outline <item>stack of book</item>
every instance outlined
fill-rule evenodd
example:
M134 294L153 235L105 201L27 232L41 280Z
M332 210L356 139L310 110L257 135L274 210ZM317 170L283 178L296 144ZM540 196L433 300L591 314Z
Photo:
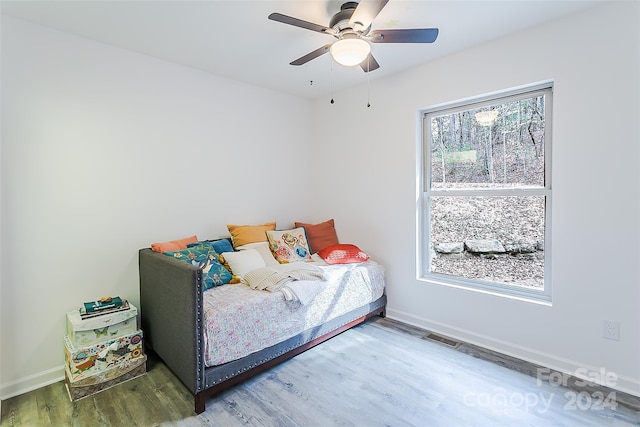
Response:
M97 301L85 302L79 310L81 319L85 319L130 309L128 301L117 296L115 297L103 297Z

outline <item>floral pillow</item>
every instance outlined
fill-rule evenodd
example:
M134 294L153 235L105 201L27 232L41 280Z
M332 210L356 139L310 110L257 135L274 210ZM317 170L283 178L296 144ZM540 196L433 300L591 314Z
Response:
M215 251L210 244L205 242L201 244L193 246L183 250L172 252L164 252L164 254L186 262L202 269L203 283L203 290L229 283L232 278L231 273L225 268L223 264L219 262L219 256Z
M186 248L191 248L191 247L206 243L212 246L216 253L221 254L225 252L229 252L234 250L230 240L226 238L221 239L200 241L193 243L188 244ZM184 249L183 247L179 249Z
M280 230L266 231L267 238L269 242L270 248L276 260L280 263L289 263L299 261L303 261L308 262L312 261L311 255L306 236L303 226L289 230Z

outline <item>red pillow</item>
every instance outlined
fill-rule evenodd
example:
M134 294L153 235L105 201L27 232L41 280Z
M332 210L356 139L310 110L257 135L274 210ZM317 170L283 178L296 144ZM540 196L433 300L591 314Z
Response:
M339 243L334 225L334 219L331 219L318 224L311 224L299 222L295 222L295 227L304 227L311 253L316 253L329 246L338 244Z
M318 252L319 256L325 260L329 264L335 264L358 263L366 261L370 258L368 255L360 250L357 246L350 244L337 244L325 248Z
M153 251L162 253L167 252L172 252L181 250L186 249L189 243L194 243L198 242L196 235L182 239L167 242L157 243L150 244Z

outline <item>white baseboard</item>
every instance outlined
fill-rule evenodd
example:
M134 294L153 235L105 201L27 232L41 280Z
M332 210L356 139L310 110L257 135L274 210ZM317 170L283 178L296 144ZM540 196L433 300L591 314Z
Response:
M0 384L0 400L3 400L52 384L59 381L64 380L64 365L60 365L60 366L38 373L24 377L12 382L4 384Z
M387 308L386 314L389 318L434 332L513 357L571 375L586 370L595 374L600 373L600 367L586 366L581 363L538 351L534 349L514 344L482 335L396 310ZM60 366L25 377L10 383L0 385L0 401L55 383L64 379L64 364ZM611 388L636 396L640 397L640 380L618 374L616 382Z
M455 327L400 311L387 308L386 315L391 319L397 320L405 323L475 345L560 372L575 376L577 372L585 374L587 380L601 377L601 368L586 365L577 361L567 359L551 354L540 352L535 349L518 345ZM640 397L640 379L617 375L615 385L609 384L602 384L619 391Z

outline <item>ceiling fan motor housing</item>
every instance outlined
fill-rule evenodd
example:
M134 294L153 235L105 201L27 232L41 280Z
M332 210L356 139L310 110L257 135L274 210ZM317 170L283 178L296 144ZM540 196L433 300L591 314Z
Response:
M359 3L355 2L346 2L341 6L341 10L332 17L329 23L329 27L334 29L340 31L346 28L352 28L349 24L350 19Z

